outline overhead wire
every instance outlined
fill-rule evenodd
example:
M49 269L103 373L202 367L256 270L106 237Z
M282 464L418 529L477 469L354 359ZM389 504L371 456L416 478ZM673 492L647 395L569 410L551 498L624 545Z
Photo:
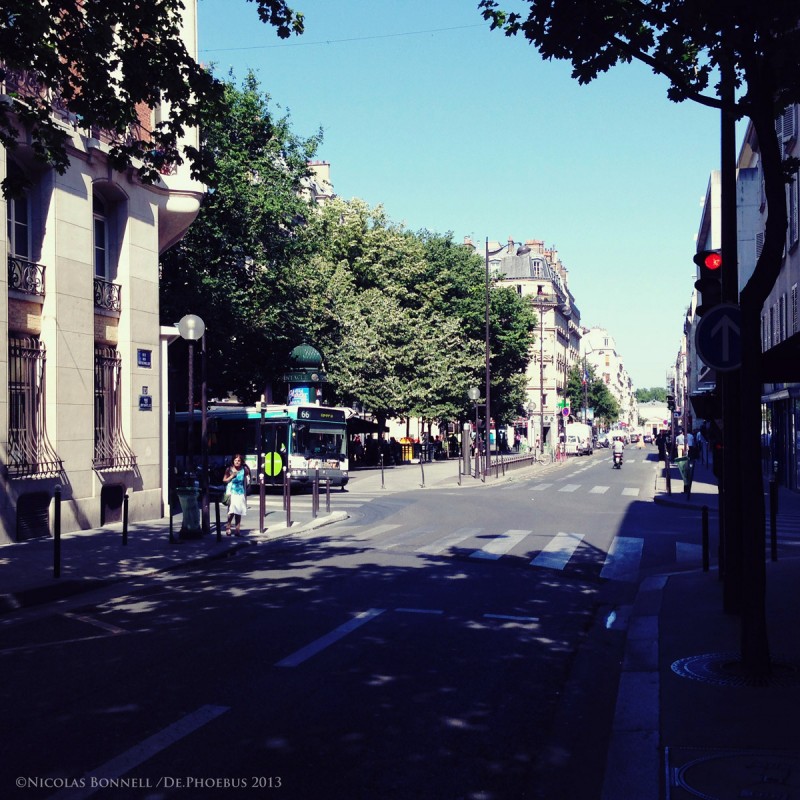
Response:
M221 48L200 48L200 51L205 53L224 52L292 47L303 47L347 43L427 34L453 31L479 27L485 28L485 24L472 24L460 26L385 34L378 34L374 35L308 42L295 42Z

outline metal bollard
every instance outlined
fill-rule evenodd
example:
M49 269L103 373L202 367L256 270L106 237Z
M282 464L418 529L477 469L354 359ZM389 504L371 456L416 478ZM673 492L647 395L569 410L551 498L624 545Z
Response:
M385 488L384 477L384 469L383 454L381 453L379 457L379 460L381 472L381 488L383 489Z
M53 574L54 578L60 577L61 555L61 509L62 489L61 485L54 486L54 563Z
M702 557L703 571L708 573L710 564L709 541L709 512L707 506L702 506Z
M129 497L126 491L123 500L123 515L122 538L122 542L123 546L126 546L128 542L128 507Z
M671 495L671 486L670 463L668 457L665 462L665 468L664 466L666 482L667 493Z
M220 504L219 500L215 500L215 519L217 531L217 542L222 542L222 531L220 515Z
M319 472L318 468L315 472L312 482L312 518L316 518L318 513L319 505Z
M266 508L265 481L263 470L262 473L259 477L259 532L263 533L265 528L264 523Z
M778 561L777 550L777 525L778 499L777 482L772 478L769 483L769 499L770 523L771 561Z
M330 514L331 508L331 500L330 502L331 494L331 480L329 476L326 480L326 512Z
M422 482L421 483L421 488L425 488L425 476L424 471L423 460L424 459L420 458L421 478Z
M290 474L287 468L284 472L284 507L286 511L286 524L287 528L291 528L291 493Z
M169 543L173 544L177 543L174 534L173 501L174 503L174 492L171 492L169 499Z

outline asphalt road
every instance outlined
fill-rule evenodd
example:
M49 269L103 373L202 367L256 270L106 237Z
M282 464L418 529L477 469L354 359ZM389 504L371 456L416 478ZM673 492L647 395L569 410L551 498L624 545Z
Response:
M680 565L695 556L692 532L668 527L651 501L654 464L644 451L630 450L622 470L612 470L608 450L486 486L366 496L355 481L343 501L352 517L346 522L246 550L223 562L154 578L75 600L66 612L42 611L5 620L0 628L5 742L0 778L3 795L30 798L185 798L259 795L308 800L319 798L498 800L600 796L628 608L641 573Z

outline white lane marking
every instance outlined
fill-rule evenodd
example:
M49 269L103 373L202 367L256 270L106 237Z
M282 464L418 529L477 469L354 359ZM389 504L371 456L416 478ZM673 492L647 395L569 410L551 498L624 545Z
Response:
M696 563L700 563L702 559L702 545L677 542L676 545L676 561L682 563L691 562Z
M583 534L560 532L551 539L537 556L530 561L530 566L563 570L571 557L584 538Z
M394 536L391 543L383 545L383 549L388 550L407 545L417 539L422 535L427 535L435 532L435 528L425 527L419 527L408 530L404 533Z
M520 622L534 623L539 622L539 617L531 617L486 613L482 615L484 618Z
M600 578L614 579L618 580L637 570L641 559L643 547L643 538L623 537L617 536L613 541L600 574Z
M550 488L554 485L551 483L541 483L533 486L531 488L532 491L542 491Z
M502 534L493 538L482 548L471 553L470 557L475 558L497 560L503 555L511 551L523 538L531 533L531 531L521 530L508 530Z
M397 612L406 613L421 614L440 615L444 613L444 610L431 609L409 608L401 607L394 610Z
M128 633L128 632L118 627L90 617L70 612L65 612L61 615L65 617L86 623L100 628L112 634L116 635Z
M276 663L277 667L295 667L317 654L329 646L366 623L383 613L386 609L370 609L356 615L353 619L343 624L327 634Z
M631 496L638 497L640 492L639 488L623 488L621 494L624 496Z
M89 797L101 789L96 783L93 787L92 777L98 780L119 778L183 738L230 710L227 706L205 705L136 745L125 752L93 770L85 776L85 787L64 789L50 796L49 800L81 800Z
M599 485L592 488L589 493L594 494L605 494L609 490L610 486L601 486Z
M581 487L579 484L568 484L557 490L560 492L574 492Z
M482 529L476 528L461 528L448 535L435 540L416 549L416 552L432 555L437 555L464 540L472 537L480 533Z

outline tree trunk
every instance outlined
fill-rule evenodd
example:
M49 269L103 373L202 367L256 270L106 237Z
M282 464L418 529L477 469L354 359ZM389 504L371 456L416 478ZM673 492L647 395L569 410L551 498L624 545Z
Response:
M768 213L765 228L764 245L753 274L740 294L742 321L741 413L739 490L742 497L742 554L743 604L741 626L741 648L743 665L751 678L766 680L771 672L766 620L766 570L764 501L761 456L761 351L760 318L763 305L773 288L781 269L787 225L786 193L782 165L782 144L776 135L773 82L769 73L756 76L747 76L752 98L757 98L752 109L751 117L758 140Z

